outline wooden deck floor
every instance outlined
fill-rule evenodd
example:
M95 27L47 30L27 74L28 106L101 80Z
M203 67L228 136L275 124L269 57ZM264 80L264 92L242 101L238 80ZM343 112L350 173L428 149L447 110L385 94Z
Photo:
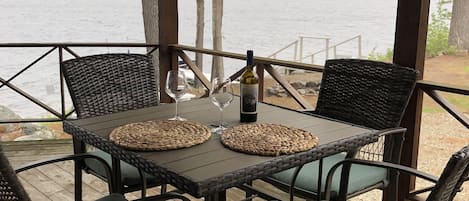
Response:
M18 175L25 188L33 200L44 201L73 201L74 195L74 187L73 162L67 161L48 165L36 168L23 172ZM47 142L22 142L2 143L8 157L13 166L16 167L31 161L49 158L59 154L67 154L72 152L70 141L64 140L65 141ZM108 194L107 184L92 175L87 174L83 174L83 201L92 201ZM270 192L283 200L287 200L288 195L271 187L267 184L257 180L254 184L258 187L264 188ZM227 190L228 200L242 200L245 194L238 189L234 188ZM136 192L126 194L126 198L130 200L136 199L140 197L140 192ZM159 191L159 187L149 189L148 195L156 195ZM187 195L193 200L204 200L194 198ZM257 198L253 200L263 200Z

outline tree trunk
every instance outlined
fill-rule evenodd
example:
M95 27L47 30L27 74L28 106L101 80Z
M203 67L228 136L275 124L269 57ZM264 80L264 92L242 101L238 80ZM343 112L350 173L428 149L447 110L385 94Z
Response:
M203 48L204 36L204 0L197 0L197 24L196 39L196 43L195 41L196 48ZM201 53L196 53L195 58L195 62L197 67L203 72L203 54ZM195 87L198 88L202 85L199 79L195 79Z
M212 21L213 43L213 49L216 50L222 50L222 33L221 35L222 27L223 5L223 0L212 0ZM218 56L213 56L212 65L212 69L211 78L213 81L213 78L218 77L219 79L223 79L224 75L224 70L222 57Z
M144 27L145 35L145 39L146 43L155 43L155 44L159 43L159 27L158 20L159 22L158 13L158 1L152 0L142 0L142 7ZM157 86L160 86L159 81L159 51L157 50L152 53L152 60L155 67ZM153 48L148 46L147 51L151 51Z
M452 18L451 19L449 39L449 45L453 45L462 50L469 50L469 0L453 0Z

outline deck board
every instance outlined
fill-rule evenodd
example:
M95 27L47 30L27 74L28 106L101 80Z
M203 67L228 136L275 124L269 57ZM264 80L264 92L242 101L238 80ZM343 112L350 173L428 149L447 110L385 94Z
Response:
M60 162L39 167L19 173L18 175L23 185L33 201L73 201L74 197L74 177L73 173L74 167L73 162L68 161L66 162ZM63 141L55 143L53 141L49 142L29 143L22 142L18 143L2 143L12 165L15 167L37 160L50 158L62 154L70 154L71 148L71 140L68 146ZM107 184L96 177L92 175L83 173L83 201L93 201L108 194L108 188ZM288 195L275 189L260 181L255 181L256 186L266 189L271 193L286 200ZM244 192L236 188L232 188L227 191L228 200L240 200L244 198ZM140 198L140 192L134 192L125 194L127 199L131 200ZM160 191L160 187L155 187L147 190L148 195L157 195ZM31 154L35 150L46 147L46 151L41 151L40 154ZM187 194L184 194L192 200L197 201L204 200L194 198ZM254 201L259 201L263 199L255 198ZM171 190L175 187L169 186L168 189Z
M73 201L74 190L73 187L73 162L60 162L60 163L44 166L23 172L18 175L26 190L30 195L32 200L45 201ZM91 175L85 173L83 176L83 201L93 201L108 194L107 184L99 179ZM287 194L274 189L267 184L257 180L254 184L262 189L266 189L274 194L273 195L287 199ZM243 200L244 192L236 188L232 188L227 191L228 200ZM135 192L126 194L126 198L130 200L140 198L140 192ZM159 187L148 189L148 195L154 195L158 194L160 190ZM204 199L197 199L186 194L184 195L195 201L201 201ZM263 199L257 198L253 201L259 201ZM175 188L171 186L167 189L171 190Z

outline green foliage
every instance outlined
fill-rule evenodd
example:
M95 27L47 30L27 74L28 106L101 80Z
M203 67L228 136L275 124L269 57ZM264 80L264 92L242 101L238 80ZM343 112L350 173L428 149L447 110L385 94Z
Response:
M460 111L464 112L469 110L469 97L467 97L463 95L453 95L448 97L449 102L455 105Z
M449 26L451 18L451 12L446 8L444 6L452 2L452 0L440 0L437 5L437 9L436 13L431 13L431 21L428 26L427 40L426 49L426 57L434 57L440 55L452 55L456 53L457 49L455 46L448 46ZM372 60L385 61L392 61L393 51L392 49L387 49L386 53L383 54L375 52L374 48L371 53L368 55L368 59Z
M370 60L374 60L387 62L391 62L393 57L393 50L389 48L387 49L385 54L383 54L375 52L375 47L368 56L369 61Z
M436 13L431 13L431 21L428 26L426 54L427 57L432 57L444 54L456 54L456 47L448 45L449 30L449 26L451 17L451 13L448 9L444 8L444 5L449 3L452 1L444 0L440 0L437 5L437 9Z
M469 66L465 66L463 69L463 71L468 72L469 72Z

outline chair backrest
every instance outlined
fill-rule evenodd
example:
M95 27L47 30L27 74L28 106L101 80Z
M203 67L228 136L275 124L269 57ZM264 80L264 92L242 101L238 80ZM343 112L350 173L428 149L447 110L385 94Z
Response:
M385 129L399 126L402 117L415 85L417 75L417 71L411 68L403 67L398 65L375 61L352 59L335 59L326 61L325 68L322 79L315 113L320 115L376 129Z
M429 196L427 197L427 201L449 201L453 200L456 194L460 189L465 180L469 174L469 146L467 146L455 153L454 153L448 162L439 179L434 188L431 192Z
M101 54L71 59L63 62L61 66L78 118L83 118L108 114L112 113L158 105L159 103L158 89L155 70L150 57L145 55L135 54Z
M5 155L1 143L0 146L0 200L5 201L31 201L28 195L24 189L16 175L15 171L12 168L6 156Z

